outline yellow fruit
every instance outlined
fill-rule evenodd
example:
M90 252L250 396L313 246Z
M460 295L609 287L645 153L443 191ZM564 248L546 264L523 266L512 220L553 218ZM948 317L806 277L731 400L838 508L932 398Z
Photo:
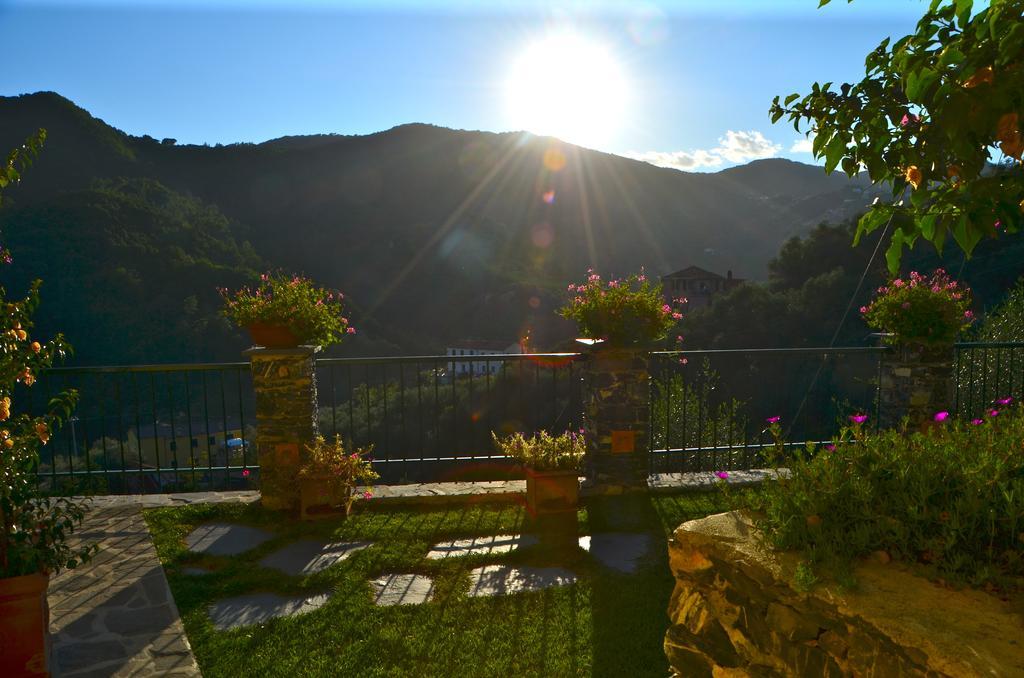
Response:
M917 189L923 181L923 174L917 166L909 166L905 172L905 177L908 183L912 185L914 189Z
M14 442L13 439L7 438L9 439L4 440L3 444L6 448L10 449L14 446Z
M37 341L33 341L30 345L32 351L38 354L41 350L41 344Z
M27 332L24 330L18 329L20 330L16 330L18 340L23 341L27 339Z
M968 89L976 87L981 84L985 83L992 84L994 77L992 66L987 66L975 72L969 79L964 82L963 86Z
M35 429L37 435L43 444L47 443L50 437L50 433L49 428L45 423L41 422L36 424Z

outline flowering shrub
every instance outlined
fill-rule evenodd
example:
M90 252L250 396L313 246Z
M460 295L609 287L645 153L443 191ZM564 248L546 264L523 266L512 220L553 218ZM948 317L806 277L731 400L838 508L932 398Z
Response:
M1024 414L1007 398L998 399L984 420L961 421L947 415L934 417L937 425L924 433L905 434L894 430L871 433L857 423L841 431L831 449L809 446L783 459L782 436L776 431L775 463L787 466L789 472L763 485L754 495L755 518L766 537L777 549L801 551L810 567L830 570L839 580L848 582L853 559L870 555L885 563L890 558L919 565L946 579L996 587L1024 574L1024 456L1020 448L1024 435Z
M860 309L869 327L892 333L887 342L919 347L938 347L952 344L959 333L973 322L973 313L969 308L971 301L970 291L953 280L941 269L937 269L930 278L913 271L907 280L896 278L887 285L878 289L878 294L871 304Z
M317 287L307 278L276 273L261 275L260 283L255 289L247 287L233 293L224 288L218 290L224 300L223 314L239 326L246 327L259 323L287 327L302 343L313 343L325 346L340 342L344 334L354 334L355 330L343 314L343 293Z
M307 445L308 456L306 461L299 470L298 478L312 478L329 481L332 491L342 498L348 511L353 503L357 498L370 499L373 493L368 489L360 494L353 492L357 485L369 487L380 476L373 470L369 455L373 447L347 452L339 435L331 442L318 435L312 445Z
M555 437L543 430L528 438L521 433L515 433L501 440L493 431L492 437L498 449L503 453L535 471L579 470L585 451L585 444L582 432L567 431Z
M52 434L70 415L77 401L77 393L70 390L48 397L49 403L46 414L32 417L21 407L31 399L24 389L32 387L41 372L63 357L70 349L60 335L47 342L38 341L31 334L33 327L32 317L39 304L40 281L35 281L24 299L11 299L4 288L0 286L0 524L0 579L38 573L55 573L64 568L73 568L89 559L95 551L95 545L74 549L68 546L67 539L84 518L83 506L66 498L43 497L36 472L40 460L39 448L48 443ZM0 189L21 177L19 171L37 151L46 135L41 129L25 146L11 153L5 163L0 163ZM0 248L0 261L10 264L10 256L6 249Z
M586 283L568 285L569 300L559 311L560 315L576 322L580 333L587 338L602 339L613 345L625 345L663 340L682 317L680 312L663 301L661 284L651 284L643 272L626 278L603 281L599 275L589 269ZM676 303L685 303L685 299L676 299Z

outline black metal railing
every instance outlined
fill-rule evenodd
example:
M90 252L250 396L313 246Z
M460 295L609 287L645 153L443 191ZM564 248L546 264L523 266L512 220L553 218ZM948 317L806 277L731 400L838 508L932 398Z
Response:
M1017 403L1024 395L1024 342L990 342L986 343L959 343L954 346L953 372L955 383L955 405L958 416L965 418L974 418L982 415L1000 400L1011 398Z
M768 419L777 417L787 447L830 440L846 417L855 412L867 413L874 424L879 420L878 383L887 348L877 347L709 350L651 353L651 469L652 473L732 470L762 467L767 463L763 450L776 445L769 431Z
M259 475L254 450L255 421L250 367L248 362L240 363L57 368L46 371L37 385L26 391L30 411L41 412L54 394L72 388L79 392L79 402L72 416L42 450L38 474L47 489L55 493L114 494L254 488Z
M317 362L320 430L326 435L340 434L344 440L357 447L373 446L373 456L378 472L390 480L434 478L441 469L461 462L504 459L495 449L490 433L528 432L543 429L555 432L580 428L582 411L578 354L568 353L506 354L467 356L425 356L384 358L322 359ZM465 478L465 468L453 472Z
M16 406L40 413L53 395L70 387L80 392L75 414L42 450L38 472L41 482L54 493L141 493L258 487L259 468L255 453L255 410L249 362L230 363L68 368L52 368L16 400ZM327 436L339 435L352 447L373 447L375 466L385 482L490 476L505 463L494 448L490 433L575 430L582 426L580 354L553 354L327 359L317 360L320 430ZM852 411L866 412L873 426L880 420L878 386L883 366L893 355L883 346L654 352L651 357L651 472L748 469L764 464L763 450L772 445L765 419L777 416L789 446L830 440ZM962 418L977 416L999 399L1024 397L1024 343L960 343L954 347L955 413Z

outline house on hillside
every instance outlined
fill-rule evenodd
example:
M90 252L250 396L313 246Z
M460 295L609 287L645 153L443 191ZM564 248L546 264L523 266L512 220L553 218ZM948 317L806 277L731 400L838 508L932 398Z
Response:
M520 354L525 352L521 343L506 344L499 342L480 340L461 340L453 346L446 348L446 356L456 356L462 358L468 356L492 356L497 355ZM449 373L456 376L494 374L500 370L504 362L500 359L472 361L463 360L449 362Z
M693 309L708 307L715 296L728 291L745 283L744 279L734 278L731 269L724 277L716 273L705 270L696 266L691 266L662 277L663 293L668 304L673 298L684 297L689 301L684 308Z

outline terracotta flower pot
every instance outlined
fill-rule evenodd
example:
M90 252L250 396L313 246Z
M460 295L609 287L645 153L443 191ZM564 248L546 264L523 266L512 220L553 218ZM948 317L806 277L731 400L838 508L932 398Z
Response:
M0 676L49 676L49 613L46 595L49 578L44 573L27 575L0 579Z
M572 470L538 471L525 466L527 489L527 509L532 516L575 511L578 503L579 491L578 471Z
M330 477L299 477L300 499L300 519L305 520L315 520L329 518L347 517L350 511L351 504L349 500L351 492L338 489Z
M253 323L247 327L254 344L268 348L294 348L299 346L300 340L287 326L267 324L265 323Z

